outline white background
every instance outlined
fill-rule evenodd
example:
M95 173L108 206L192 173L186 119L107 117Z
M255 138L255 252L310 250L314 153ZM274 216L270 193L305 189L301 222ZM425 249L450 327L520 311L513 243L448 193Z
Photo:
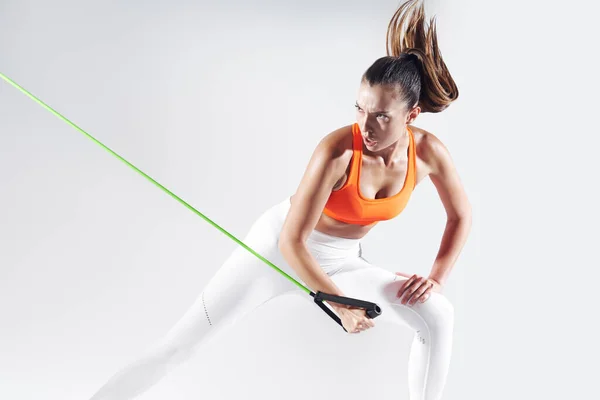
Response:
M314 147L330 131L354 121L354 103L361 73L384 52L387 23L400 2L392 1L186 1L52 1L0 0L0 70L239 238L243 236L257 215L294 192ZM473 206L473 230L444 290L457 311L453 357L444 399L592 398L598 347L589 323L597 321L598 227L597 166L591 167L598 131L594 118L598 100L597 64L589 38L598 34L592 10L577 3L471 1L427 2L428 15L436 14L440 48L460 91L460 99L440 115L422 114L415 124L436 134L449 148ZM180 318L236 244L131 169L4 81L0 85L0 399L88 399L108 378L164 334ZM407 399L406 364L412 334L402 327L382 325L358 336L346 335L317 308L291 295L267 304L199 350L196 356L139 398L144 399L307 399ZM428 179L417 188L405 212L395 220L380 224L364 241L366 259L393 271L427 274L436 255L445 223L444 209Z

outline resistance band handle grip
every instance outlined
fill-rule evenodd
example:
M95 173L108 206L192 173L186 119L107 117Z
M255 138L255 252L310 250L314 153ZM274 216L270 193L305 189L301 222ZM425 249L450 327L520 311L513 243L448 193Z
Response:
M314 297L314 302L333 319L347 332L342 323L340 318L330 309L322 302L327 300L338 303L365 309L367 316L372 319L382 314L381 308L375 303L347 297L328 294L318 291L310 294Z
M342 304L360 308L365 309L367 316L372 319L377 317L377 316L381 315L382 311L380 307L375 303L348 297L334 295L323 293L319 291L315 295L315 301L330 301Z

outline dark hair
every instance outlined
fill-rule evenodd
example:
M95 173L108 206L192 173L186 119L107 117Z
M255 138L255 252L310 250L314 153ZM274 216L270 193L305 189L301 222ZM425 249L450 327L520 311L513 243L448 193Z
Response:
M409 0L401 5L393 16L388 26L386 41L387 55L376 60L363 75L362 79L371 85L380 84L397 86L404 102L410 107L417 105L421 107L422 112L436 113L445 110L459 95L458 89L442 58L437 41L435 22L435 17L430 20L429 29L425 30L425 12L422 0Z

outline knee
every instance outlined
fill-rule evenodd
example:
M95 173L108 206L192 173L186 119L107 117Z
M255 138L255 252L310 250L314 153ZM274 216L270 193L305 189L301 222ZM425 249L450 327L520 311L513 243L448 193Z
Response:
M440 293L434 292L432 297L436 298L437 303L436 306L438 308L444 313L451 317L453 317L454 313L454 307L451 301L444 295Z
M430 328L451 328L454 321L454 307L450 300L444 295L440 293L433 292L429 298L423 303L419 303L418 312Z

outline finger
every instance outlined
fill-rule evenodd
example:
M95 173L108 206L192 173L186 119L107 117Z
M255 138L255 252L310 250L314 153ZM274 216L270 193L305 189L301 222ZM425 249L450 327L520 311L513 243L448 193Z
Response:
M412 293L415 289L414 290L414 285L411 285L411 286L404 290L404 291L401 295L397 296L401 299L401 303L404 304L407 300L412 294Z
M368 320L366 320L360 323L361 330L365 331L366 330L372 327L372 321Z
M408 280L403 283L398 292L397 297L401 297L406 290L412 285L413 285L416 279L418 278L417 275L412 275Z
M401 286L401 288L405 288L411 284L418 276L415 274L406 278L408 278L406 281L405 280Z
M430 288L430 284L426 282L423 282L421 286L415 291L412 297L409 302L410 306L416 303Z
M423 282L422 283L422 278L418 278L413 285L411 285L410 289L409 287L402 298L401 303L403 304L407 304L408 302L417 290L422 286Z
M433 291L434 285L432 284L424 293L421 297L421 300L420 300L422 303L426 301L430 296L432 289Z
M423 296L431 287L430 283L425 280L421 283L421 286L414 292L412 297L410 300L410 304L413 304Z
M403 302L412 295L413 292L418 288L419 282L419 277L415 275L413 275L403 286L397 295L402 299L402 303Z

